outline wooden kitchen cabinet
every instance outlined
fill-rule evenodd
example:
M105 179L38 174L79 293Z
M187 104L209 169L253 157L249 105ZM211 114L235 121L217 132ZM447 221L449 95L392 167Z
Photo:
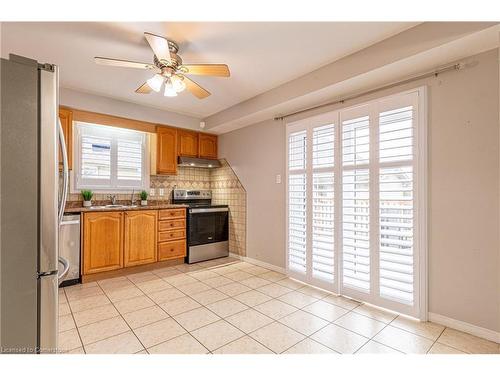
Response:
M198 157L198 133L196 132L181 130L177 130L177 140L178 154L179 156L194 157Z
M176 129L164 127L157 127L157 152L156 156L157 164L157 174L176 174L177 170L177 133Z
M123 267L123 212L93 212L91 213L84 213L83 218L83 275L119 269Z
M63 108L59 108L59 117L63 131L67 152L68 162L68 166L69 170L72 170L72 162L73 156L72 143L73 115L72 111L68 109ZM63 164L62 159L62 152L59 146L59 165L61 169Z
M143 264L152 263L157 261L157 253L156 249L157 245L157 233L156 229L157 221L157 210L146 210L144 211L135 211L125 212L124 219L124 267L134 266Z
M182 258L186 256L186 208L179 208L177 209L165 209L159 210L158 231L158 261L162 261Z
M209 134L199 133L198 145L199 149L199 158L217 159L217 136Z

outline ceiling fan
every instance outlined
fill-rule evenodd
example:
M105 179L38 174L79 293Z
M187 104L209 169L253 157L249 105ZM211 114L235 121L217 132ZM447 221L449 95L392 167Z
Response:
M135 90L136 93L144 94L148 94L152 91L159 92L165 84L164 95L168 97L174 97L179 93L186 89L199 99L203 99L211 95L208 91L186 76L187 75L201 75L223 77L230 77L229 67L224 64L183 64L181 57L177 54L179 49L178 45L174 42L165 38L151 33L145 32L144 34L147 41L154 53L152 64L101 57L95 57L95 63L102 65L133 68L150 70L156 74Z

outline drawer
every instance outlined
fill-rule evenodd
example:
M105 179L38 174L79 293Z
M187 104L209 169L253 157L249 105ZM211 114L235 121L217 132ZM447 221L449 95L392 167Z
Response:
M186 230L184 229L175 229L177 230L172 230L161 232L159 233L158 240L160 242L182 239L186 238Z
M186 227L186 223L185 219L180 219L182 220L173 220L159 221L158 224L158 231L160 232L175 229L183 229Z
M172 241L160 243L158 245L158 260L160 261L173 258L177 258L186 256L186 240L182 240Z
M180 209L165 209L159 210L159 220L173 219L178 218L185 218L186 216L186 211L185 207Z

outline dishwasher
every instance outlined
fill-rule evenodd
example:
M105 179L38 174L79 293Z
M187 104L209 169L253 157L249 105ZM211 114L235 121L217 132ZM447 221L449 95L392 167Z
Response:
M63 216L63 218L59 228L59 256L67 260L69 264L69 268L66 274L59 281L59 285L62 287L80 283L80 214L69 214Z

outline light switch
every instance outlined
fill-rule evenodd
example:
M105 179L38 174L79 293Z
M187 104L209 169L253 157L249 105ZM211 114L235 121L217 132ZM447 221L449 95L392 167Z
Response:
M282 175L278 174L276 176L276 184L281 184L281 176Z
M162 188L159 189L159 194L160 196L164 196L164 189Z

